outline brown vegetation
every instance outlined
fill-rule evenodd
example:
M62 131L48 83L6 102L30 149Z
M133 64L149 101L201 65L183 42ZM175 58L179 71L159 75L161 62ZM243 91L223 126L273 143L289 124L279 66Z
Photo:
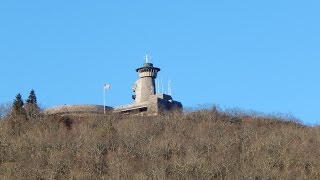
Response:
M214 108L210 110L201 110L185 114L173 113L155 117L125 116L110 114L105 116L53 117L38 116L28 120L17 117L6 117L0 124L0 179L317 179L320 174L320 129L316 127L306 127L298 123L279 118L240 114L220 112Z

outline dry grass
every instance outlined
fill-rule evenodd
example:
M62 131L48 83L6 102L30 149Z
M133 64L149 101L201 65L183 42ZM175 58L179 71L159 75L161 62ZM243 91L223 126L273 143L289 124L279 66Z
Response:
M7 117L5 121L0 121L0 179L258 179L317 179L320 174L320 127L306 127L298 123L274 117L264 117L242 113L231 113L219 112L214 108L210 110L200 110L186 114L172 113L156 117L131 117L112 114L104 116L70 117L48 117L40 116L30 120L20 119L16 117Z

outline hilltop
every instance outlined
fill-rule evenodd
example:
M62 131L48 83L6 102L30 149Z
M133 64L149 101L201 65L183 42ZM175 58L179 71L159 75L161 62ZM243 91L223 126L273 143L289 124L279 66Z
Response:
M307 127L290 119L279 117L258 116L253 114L237 113L227 113L213 108L208 110L199 110L183 114L174 112L159 116L126 116L117 114L70 116L46 116L40 115L28 120L10 116L0 122L0 179L317 179L320 174L320 127Z

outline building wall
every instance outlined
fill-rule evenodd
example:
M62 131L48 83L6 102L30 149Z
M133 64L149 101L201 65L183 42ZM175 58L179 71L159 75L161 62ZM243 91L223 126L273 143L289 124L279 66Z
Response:
M59 106L46 109L44 113L48 115L63 114L80 114L84 113L91 114L103 114L104 112L104 106L98 105L61 105L63 106ZM111 107L107 107L106 105L106 111L111 112L109 111L113 111L113 108Z
M170 95L161 94L160 95L156 95L150 96L149 101L148 110L148 114L151 115L157 115L164 112L172 110L177 110L182 111L183 107L181 102L173 101Z
M155 80L151 77L145 77L136 81L135 90L136 97L135 101L136 103L140 103L143 102L148 101L150 96L155 94L156 93L155 88Z

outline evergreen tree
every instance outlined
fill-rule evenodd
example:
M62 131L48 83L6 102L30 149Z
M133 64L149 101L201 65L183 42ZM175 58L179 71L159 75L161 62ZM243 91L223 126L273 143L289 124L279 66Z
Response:
M29 119L33 118L37 115L39 114L39 107L38 107L36 95L34 90L32 89L27 100L26 99L26 104L25 109L27 113L27 115Z
M37 99L35 93L36 92L32 89L27 100L26 101L27 104L30 104L37 105Z
M16 97L13 103L12 110L13 114L16 115L24 115L25 113L23 106L24 106L24 102L23 102L21 94L19 93Z

